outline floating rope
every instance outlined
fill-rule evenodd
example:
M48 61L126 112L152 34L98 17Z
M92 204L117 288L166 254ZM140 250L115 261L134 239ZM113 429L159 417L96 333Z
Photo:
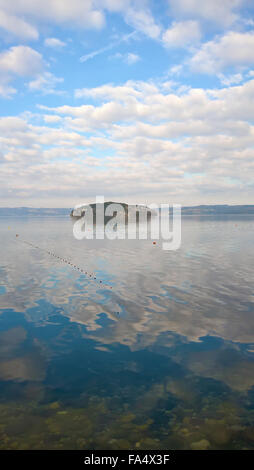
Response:
M60 256L59 256L53 252L46 249L40 247L26 240L19 239L20 241L29 246L42 251L47 254L63 262L71 267L76 270L80 272L84 275L91 279L95 280L101 288L102 287L112 289L112 286L106 284L101 280L97 279L97 277L92 273L88 273L90 272L86 271L73 263L69 260ZM19 234L16 234L16 238L19 238Z

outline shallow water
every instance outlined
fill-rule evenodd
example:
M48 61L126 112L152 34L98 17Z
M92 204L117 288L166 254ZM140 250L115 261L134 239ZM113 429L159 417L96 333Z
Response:
M254 449L254 263L253 240L254 217L205 218L185 217L182 222L182 246L177 252L163 251L159 240L155 246L151 240L76 240L72 233L72 221L67 218L6 218L0 217L0 449ZM73 268L68 261L80 268Z

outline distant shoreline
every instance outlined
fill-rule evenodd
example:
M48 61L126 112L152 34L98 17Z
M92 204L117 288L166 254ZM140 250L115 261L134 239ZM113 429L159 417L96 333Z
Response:
M187 206L182 206L182 217L195 216L199 217L206 216L210 217L213 216L223 216L228 215L243 216L247 216L254 215L254 205L228 205L223 204L219 205L209 205ZM20 207L0 207L0 217L34 217L38 218L43 217L69 217L72 210L72 208L42 208Z

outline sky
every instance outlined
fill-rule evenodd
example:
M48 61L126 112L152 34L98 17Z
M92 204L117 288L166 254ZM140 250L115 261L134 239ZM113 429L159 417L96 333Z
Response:
M120 0L0 0L0 206L5 207L29 206L34 207L70 207L95 200L96 196L104 196L106 200L142 203L176 203L184 205L211 204L254 204L254 0Z

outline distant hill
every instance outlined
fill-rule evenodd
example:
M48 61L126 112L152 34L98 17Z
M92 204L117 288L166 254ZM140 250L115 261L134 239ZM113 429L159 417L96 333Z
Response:
M254 205L201 205L197 206L182 206L182 216L188 216L193 215L200 216L205 215L209 216L214 215L254 215ZM0 207L0 216L9 216L32 217L65 217L69 216L73 214L73 209L69 208L41 208L19 207L16 208ZM135 205L129 205L125 203L121 203L125 209L130 208L135 208ZM105 206L111 204L111 202L105 202ZM95 204L90 204L93 209L95 208ZM148 208L143 205L138 207L144 207L144 210Z
M71 209L69 208L34 208L24 207L10 208L6 207L2 208L0 206L0 216L34 217L48 217L65 216L69 216Z
M185 216L192 215L201 216L208 215L206 216L217 215L215 216L224 215L254 215L254 205L200 205L198 206L182 206L182 215ZM120 203L123 207L125 212L137 209L150 212L148 207L144 205L129 205L125 203ZM80 217L85 214L85 210L88 205L83 205L71 211L70 215L74 217ZM108 205L115 203L111 201L105 201L104 208L106 209ZM90 206L95 214L96 205L95 203L91 203ZM172 212L172 206L169 211ZM154 212L151 210L150 215Z
M254 205L198 205L200 206L186 207L182 207L182 214L185 215L221 215L225 214L229 215L232 214L238 215L245 214L254 214Z

